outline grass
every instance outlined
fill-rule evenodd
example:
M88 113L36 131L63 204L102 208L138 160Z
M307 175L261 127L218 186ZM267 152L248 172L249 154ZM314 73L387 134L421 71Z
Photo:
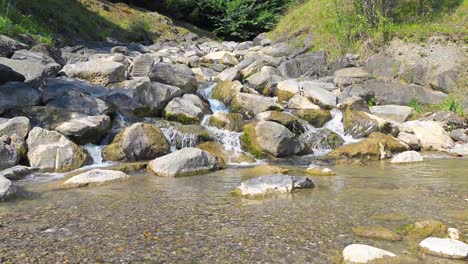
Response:
M124 41L138 41L149 40L153 41L160 38L171 40L177 40L180 34L188 34L189 31L180 26L174 32L170 19L157 13L151 12L121 3L111 3L105 0L43 0L39 1L23 0L0 0L0 33L15 38L22 34L28 34L38 41L52 44L59 41L79 39L99 41L111 37Z
M416 117L426 113L438 111L447 111L455 113L460 116L463 117L465 116L465 110L463 104L462 105L463 98L458 97L453 95L450 95L445 101L440 104L430 105L424 105L419 103L416 98L412 99L409 105L411 107L415 110L416 114L417 114Z
M390 37L396 36L408 41L422 41L437 33L444 34L452 39L467 42L468 24L466 16L468 9L468 1L464 1L454 12L429 18L421 19L412 22L392 23L386 20L380 21L379 26L375 28L370 28L363 24L359 16L355 15L354 9L349 0L340 1L336 0L306 0L305 2L290 9L288 13L281 19L276 27L270 34L273 39L289 39L290 43L302 46L305 37L312 34L312 51L323 49L327 50L332 59L348 52L360 52L364 42L372 38L374 45L378 46L386 43ZM341 4L344 2L349 4Z

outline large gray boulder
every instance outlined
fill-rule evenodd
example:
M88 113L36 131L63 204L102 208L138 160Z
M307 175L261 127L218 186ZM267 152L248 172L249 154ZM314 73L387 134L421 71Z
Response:
M208 103L204 102L201 98L196 95L192 94L185 94L184 96L175 98L168 103L164 110L164 117L169 120L177 121L183 124L199 124L205 115L212 114Z
M24 83L16 82L10 82L0 86L0 114L2 114L14 107L28 106L32 106L40 104L40 92L35 89L29 85Z
M231 111L237 113L241 113L243 116L251 118L260 113L265 111L272 110L277 110L282 111L283 107L274 101L274 99L266 97L260 95L243 93L237 93L231 102Z
M136 123L131 126L123 130L118 134L116 136L110 145L106 146L103 151L103 155L106 160L113 161L121 161L130 162L150 160L169 153L170 149L169 144L162 131L154 125L141 123Z
M65 60L63 59L61 50L58 49L50 45L42 43L39 43L31 48L30 51L33 52L42 54L48 57L53 59L53 61L62 66L66 64Z
M28 151L27 156L30 163L31 167L40 169L44 171L53 172L65 172L77 169L92 162L91 159L86 151L59 133L54 131L50 131L37 127L36 127L30 131L27 141Z
M302 54L292 59L283 62L278 68L282 74L286 78L293 78L306 77L310 78L315 79L328 75L327 60L327 56L325 52L319 51L320 52Z
M298 51L298 49L291 45L286 43L280 42L281 43L276 43L271 46L264 47L261 51L263 53L270 56L277 57L286 57L292 55Z
M164 109L166 106L173 98L182 96L182 90L178 87L157 82L152 82L148 84L150 85L142 86L138 87L135 91L134 97L138 102L147 107L151 109L160 110Z
M7 117L14 117L23 116L28 118L31 124L31 127L38 126L50 130L54 130L58 126L63 123L79 118L86 117L86 115L79 113L60 108L51 107L43 106L27 106L13 109L8 113Z
M126 67L122 64L118 62L101 60L94 60L86 62L81 62L74 64L66 64L60 72L60 74L69 77L82 79L94 84L101 85L105 86L112 83L119 82L126 80Z
M10 57L17 50L24 49L28 47L27 45L4 35L0 35L0 56L5 57Z
M148 164L148 170L158 176L174 177L198 174L204 173L218 169L218 164L217 159L207 152L197 148L185 148L154 160Z
M422 162L423 160L423 158L421 154L415 151L407 151L398 154L392 158L391 163L405 163Z
M25 77L21 74L9 67L4 65L0 64L0 85L1 85L8 82L23 82L25 81Z
M101 185L106 184L112 182L126 180L129 176L123 172L119 171L107 170L96 169L83 173L82 173L72 177L64 182L64 187L69 188L85 187L92 185Z
M416 137L420 140L422 148L426 150L444 150L448 149L452 147L454 143L450 136L448 132L447 133L440 122L430 121L410 121L403 124L404 130L408 130L413 132Z
M79 112L88 115L102 115L113 114L115 110L111 105L104 101L98 98L76 91L70 90L65 94L49 102L48 102L47 106L50 107L62 108L70 111Z
M11 181L2 176L0 176L0 201L4 200L12 196L16 193L16 189L13 185Z
M82 93L91 96L99 98L104 98L109 93L109 89L105 87L98 85L91 84L87 82L76 79L69 78L63 77L58 78L47 78L41 87L42 91L42 99L44 103L57 99L65 95L70 91L74 91Z
M130 74L132 77L148 77L155 62L155 59L151 56L146 54L136 56L132 62Z
M356 67L352 67L354 68L347 68L341 69L335 72L334 75L334 84L340 87L345 87L354 84L358 83L362 83L367 80L369 79L370 75L364 68Z
M331 92L319 87L315 86L303 86L304 95L314 103L326 109L331 109L336 107L337 105L337 99L335 95Z
M403 123L409 119L414 112L414 110L410 107L406 106L392 105L383 105L381 106L374 106L370 108L370 113L383 119L399 123Z
M292 176L281 174L276 174L274 175L263 176L251 179L250 179L241 183L241 185L234 190L233 194L239 196L249 199L254 199L263 198L280 194L289 194L296 190L301 189L309 189L314 188L314 183L308 178L304 177Z
M55 77L57 74L57 69L51 69L47 66L39 62L32 61L26 60L16 60L4 58L0 58L0 64L6 65L12 69L25 77L25 82L37 87L41 84L42 80L48 77Z
M11 59L16 60L23 60L25 61L38 63L44 65L46 68L45 73L46 71L46 75L52 76L56 76L61 67L61 65L57 63L54 59L47 55L39 52L35 52L27 50L18 50L20 51L15 51L15 52L11 58Z
M255 126L256 141L261 149L265 152L272 155L276 157L283 157L293 155L299 153L301 150L301 146L300 142L296 139L295 134L291 132L288 128L278 123L269 121L261 121Z
M97 144L107 133L111 127L111 120L109 116L105 115L98 116L86 116L70 120L61 124L54 129L57 131L71 139L78 144L83 144L92 143Z
M14 134L15 134L19 137L25 139L28 134L31 128L30 122L28 118L19 116L21 117L15 117L11 119L8 119L0 118L0 137L5 136L10 136Z
M265 87L268 84L278 83L284 79L281 75L281 74L276 68L268 66L263 66L260 71L252 75L246 79L246 82L257 91L262 92Z
M181 68L182 67L177 67L167 63L156 63L153 67L149 76L152 82L154 81L174 86L179 87L182 91L182 93L194 93L197 89L197 82L195 77L192 71L187 71Z
M12 167L18 164L22 156L22 152L24 152L24 140L15 135L11 137L5 137L7 136L0 137L0 170Z

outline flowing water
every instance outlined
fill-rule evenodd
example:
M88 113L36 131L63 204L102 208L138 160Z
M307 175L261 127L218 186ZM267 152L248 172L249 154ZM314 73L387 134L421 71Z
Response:
M467 159L430 159L422 163L398 166L379 162L364 166L333 167L339 176L331 177L312 177L316 184L316 189L302 191L292 195L262 200L247 200L231 196L230 192L243 181L260 175L271 174L272 170L261 167L236 169L232 168L206 175L178 178L162 178L142 173L132 175L131 180L98 187L53 191L55 183L33 183L26 180L23 187L30 195L14 201L0 204L0 262L25 263L130 263L338 263L340 253L345 246L352 243L363 243L379 247L409 258L418 263L462 263L419 255L414 244L408 241L390 242L361 238L353 235L352 228L361 225L380 225L393 229L419 220L432 219L439 220L468 234L468 185L466 168L468 164ZM387 221L385 215L398 215L396 221ZM290 174L303 175L299 170Z

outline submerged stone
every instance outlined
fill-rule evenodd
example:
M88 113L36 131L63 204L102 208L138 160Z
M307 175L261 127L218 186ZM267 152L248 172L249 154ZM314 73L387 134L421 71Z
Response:
M440 257L454 259L466 259L468 256L468 244L451 238L443 238L445 239L440 238L430 237L423 240L419 245L422 251L428 254Z
M354 234L357 236L369 238L374 238L391 241L398 241L402 240L402 237L391 230L381 226L361 226L353 229Z

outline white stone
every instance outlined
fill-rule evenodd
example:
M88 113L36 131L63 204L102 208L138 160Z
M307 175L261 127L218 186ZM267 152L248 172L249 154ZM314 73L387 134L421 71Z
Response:
M463 156L468 155L468 144L456 144L453 149L450 150L450 152L457 154L463 155L465 155Z
M445 150L451 148L454 143L449 134L444 130L443 126L440 122L430 121L409 121L402 125L403 131L411 130L420 141L423 149L428 150Z
M447 232L448 232L449 237L456 240L459 240L461 235L459 234L461 234L459 230L455 228L448 228Z
M358 263L367 263L373 260L379 259L385 257L396 257L396 255L388 251L362 244L353 244L346 247L343 251L343 257L345 262Z
M398 154L392 158L391 163L405 163L418 162L422 162L423 160L423 158L421 154L415 151L407 151L399 154Z
M295 188L313 188L313 182L309 179L305 177L299 177L280 174L273 175L263 176L255 178L242 182L240 186L236 188L235 193L248 198L252 198L263 197L268 195L281 194L286 194L291 192Z
M374 115L378 116L381 118L391 121L399 123L402 123L406 121L411 116L414 111L411 107L406 106L394 105L384 105L380 106L374 106L370 108L370 112Z
M445 239L439 238L430 237L423 240L419 245L422 250L427 253L433 255L440 257L455 259L463 259L467 258L468 254L468 244L451 238L443 238Z
M77 175L65 181L64 185L71 187L81 187L86 186L92 184L102 184L107 182L129 178L129 176L123 172L117 171L107 170L95 169L90 171Z
M320 108L319 106L311 102L307 97L299 95L294 95L289 101L287 107L290 109L314 109L319 110Z

